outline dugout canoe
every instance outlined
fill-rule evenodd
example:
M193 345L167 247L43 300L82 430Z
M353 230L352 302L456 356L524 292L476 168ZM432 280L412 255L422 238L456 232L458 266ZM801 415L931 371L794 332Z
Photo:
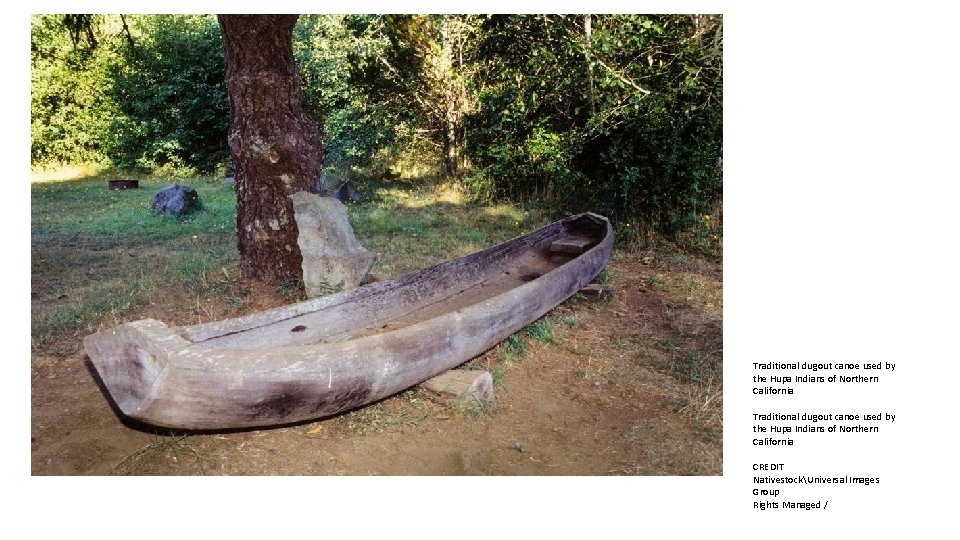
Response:
M138 320L87 336L83 347L115 404L124 415L154 426L196 430L246 428L285 424L326 417L382 399L453 368L487 350L540 317L588 284L607 265L613 246L613 231L607 218L587 212L567 218L494 247L391 280L234 319L183 327L170 327L154 319Z

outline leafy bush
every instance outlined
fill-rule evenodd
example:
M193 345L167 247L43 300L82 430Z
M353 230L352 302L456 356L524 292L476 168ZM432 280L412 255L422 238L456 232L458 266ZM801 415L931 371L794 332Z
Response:
M115 107L103 90L111 84L104 68L110 53L71 45L60 15L33 15L31 29L31 160L35 164L84 163L105 163L108 157L103 153L100 142L101 135L107 131Z
M118 167L151 171L160 167L189 168L207 172L214 171L225 162L228 155L226 139L229 125L229 105L224 79L224 61L219 26L212 16L184 15L139 17L135 21L139 36L135 48L124 47L117 60L109 65L109 74L112 84L108 92L122 113L114 118L103 142L105 152Z
M184 15L128 16L130 41L118 16L93 16L97 24L90 30L100 36L96 46L71 42L64 15L34 15L32 21L32 90L31 109L32 161L34 165L61 163L109 163L117 167L154 172L160 168L212 172L225 162L227 155L226 136L229 120L229 106L224 82L223 53L218 24L212 16Z
M479 193L519 199L538 198L566 213L590 210L623 222L638 221L673 235L694 224L720 199L722 192L722 90L719 49L721 28L717 17L612 15L594 16L588 62L583 16L495 16L487 20L480 47L489 83L479 93L479 110L467 121L471 134L468 150L479 171L468 177L467 186Z

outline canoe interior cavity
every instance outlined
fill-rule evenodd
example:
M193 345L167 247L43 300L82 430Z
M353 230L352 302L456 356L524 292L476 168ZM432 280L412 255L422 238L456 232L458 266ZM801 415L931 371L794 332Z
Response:
M597 244L606 234L606 221L586 213L571 220L559 222L532 234L483 251L387 282L376 283L340 294L350 301L340 301L328 296L329 303L306 313L278 310L276 318L243 330L231 332L227 324L223 332L210 331L206 324L201 339L191 339L191 328L180 333L198 346L210 349L275 347L329 343L362 337L415 324L474 305L538 279L576 258L579 253L559 252L550 248L556 241L572 241L583 246L580 252L588 250Z

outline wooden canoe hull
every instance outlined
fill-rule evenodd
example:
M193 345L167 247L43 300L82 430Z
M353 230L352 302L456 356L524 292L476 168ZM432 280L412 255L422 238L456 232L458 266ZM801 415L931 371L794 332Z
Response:
M136 321L85 337L84 347L121 413L148 424L185 429L218 429L259 427L297 422L330 416L395 394L479 355L537 319L589 283L607 263L613 247L612 227L604 217L582 213L492 248L392 280L242 318L191 327L171 328L154 319ZM479 291L499 272L490 270L490 264L508 264L511 256L531 249L543 254L556 236L572 233L591 240L589 249L541 275L524 276L522 284L447 311L431 313L432 306L445 304L436 299L468 294L467 289L459 290L457 273ZM364 319L368 329L344 335L336 324L344 320L350 325ZM432 289L434 284L453 289L445 293ZM414 306L421 315L410 315Z

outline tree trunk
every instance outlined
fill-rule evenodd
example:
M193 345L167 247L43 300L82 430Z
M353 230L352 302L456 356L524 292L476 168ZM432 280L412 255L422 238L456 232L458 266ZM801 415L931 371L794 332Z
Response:
M592 17L589 13L584 16L584 28L585 40L584 53L587 66L587 71L588 87L590 110L591 116L595 114L595 101L594 84L592 72L591 53L592 55Z
M445 176L449 179L456 179L459 173L458 168L459 160L458 156L457 125L455 113L453 110L454 105L450 103L452 99L447 103L447 108L445 116L445 132L443 140L443 167Z
M457 151L458 147L457 134L460 113L457 93L459 89L453 71L453 48L450 24L451 20L449 16L444 16L442 24L442 56L440 60L441 84L443 88L444 107L443 163L444 174L449 179L456 179L458 175L458 160Z
M132 52L136 53L135 43L133 39L129 28L126 22L124 14L120 14L122 25L129 47Z
M237 198L237 215L236 222L241 271L244 276L269 283L278 283L293 279L302 279L302 256L297 242L298 234L290 195L299 191L316 192L316 179L321 171L322 143L316 123L303 111L300 81L292 50L292 33L298 15L218 15L225 50L226 80L230 102L231 118L228 140L235 171Z

